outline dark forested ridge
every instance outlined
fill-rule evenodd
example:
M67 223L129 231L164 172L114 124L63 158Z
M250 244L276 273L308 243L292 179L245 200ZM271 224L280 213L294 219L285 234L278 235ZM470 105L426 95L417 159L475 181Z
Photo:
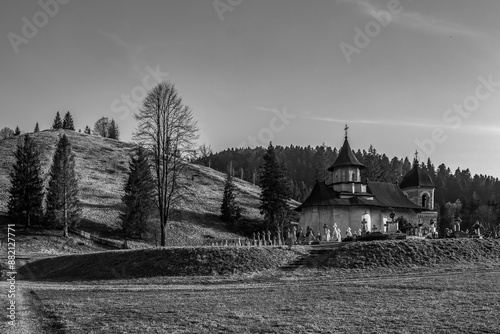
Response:
M420 162L421 168L428 172L437 187L435 195L436 199L436 208L440 214L442 228L451 224L454 218L460 217L463 222L463 229L471 229L474 222L479 221L486 227L500 225L500 183L498 178L485 175L472 175L468 169L458 169L453 171L443 163L436 167L429 158L427 162ZM284 147L280 146L275 147L278 160L285 163L288 169L293 198L302 202L309 194L316 180L331 182L331 176L327 169L335 160L338 154L338 149L324 145L313 147L288 146ZM258 184L259 182L259 167L263 165L263 156L266 148L260 147L254 148L232 148L211 155L206 164L219 171L226 172L231 170L233 176ZM401 182L402 178L412 167L412 162L407 158L389 157L379 152L371 145L368 150L359 150L354 154L367 168L361 171L363 181Z

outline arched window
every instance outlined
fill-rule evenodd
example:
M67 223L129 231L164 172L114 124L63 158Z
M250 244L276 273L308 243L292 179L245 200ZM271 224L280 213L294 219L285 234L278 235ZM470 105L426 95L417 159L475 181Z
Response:
M426 194L425 193L422 197L422 207L423 207L427 208L428 202L428 195Z
M354 173L352 173L352 181L356 182L357 181L356 178L356 174Z

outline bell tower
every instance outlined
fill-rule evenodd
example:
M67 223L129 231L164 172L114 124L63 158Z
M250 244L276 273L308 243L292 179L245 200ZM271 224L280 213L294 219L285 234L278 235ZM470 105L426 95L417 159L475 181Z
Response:
M345 196L363 193L366 193L366 185L362 184L361 179L361 170L366 167L357 159L349 145L348 136L348 130L349 128L346 124L345 129L345 138L344 143L334 164L328 168L328 171L332 172L333 187L334 191L339 192Z
M405 175L400 185L400 187L403 192L412 202L429 210L434 210L434 200L435 202L434 194L436 186L428 174L419 167L418 151L416 151L412 169Z

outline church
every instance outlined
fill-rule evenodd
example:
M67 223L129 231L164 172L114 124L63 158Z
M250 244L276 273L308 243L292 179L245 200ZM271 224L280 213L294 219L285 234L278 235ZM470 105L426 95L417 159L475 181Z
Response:
M433 230L437 221L437 213L434 208L434 192L436 187L428 174L419 167L417 158L411 170L404 177L400 184L368 181L365 183L361 181L361 170L366 168L355 156L349 144L346 125L345 140L336 160L327 170L332 173L333 184L317 181L311 193L304 202L294 210L300 212L299 226L306 232L310 227L315 234L319 233L323 235L326 228L335 231L335 225L344 237L348 228L354 233L364 225L366 231L392 233L399 229L395 219L402 216L422 233Z

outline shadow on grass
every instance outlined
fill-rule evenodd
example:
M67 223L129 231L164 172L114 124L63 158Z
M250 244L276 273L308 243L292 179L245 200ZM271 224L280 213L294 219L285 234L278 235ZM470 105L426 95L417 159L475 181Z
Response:
M82 203L82 207L86 208L90 208L108 209L119 210L120 208L120 204L96 204L86 203ZM114 199L111 197L107 196L103 196L101 197L105 199L107 198Z
M106 238L115 239L121 239L123 236L120 230L111 227L105 224L98 223L87 219L82 219L78 224L76 228L95 235Z
M6 213L0 212L0 226L7 225L11 223L9 218L7 214Z

